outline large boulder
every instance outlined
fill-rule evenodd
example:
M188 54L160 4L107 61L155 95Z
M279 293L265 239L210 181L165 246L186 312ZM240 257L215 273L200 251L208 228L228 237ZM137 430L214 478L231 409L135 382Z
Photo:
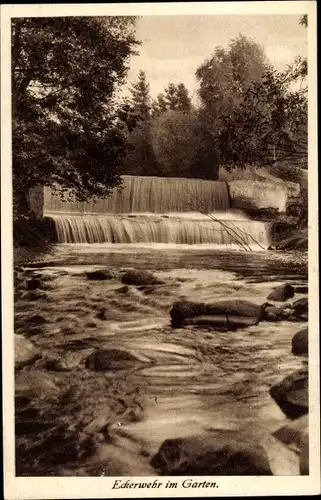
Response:
M268 300L277 301L285 301L293 297L295 292L294 293L294 289L290 284L286 283L282 285L277 287L269 294L267 298Z
M153 285L160 284L164 283L155 276L151 272L143 270L128 270L128 271L124 273L121 280L124 284L131 285L141 286L142 285Z
M227 435L223 432L176 439L168 439L164 441L156 455L151 459L151 464L160 475L241 475L272 475L267 455L263 447L259 443L250 442L235 435L233 436Z
M88 369L95 371L110 371L126 369L136 366L138 362L139 363L150 361L144 357L125 349L111 348L107 348L109 349L97 350L91 353L86 360L85 364Z
M40 358L39 350L35 347L33 343L28 340L23 336L15 333L15 369L19 369L27 365L31 364L35 361Z
M303 355L308 354L308 327L300 330L296 333L292 339L292 353L296 355Z
M170 312L173 327L181 327L188 323L189 319L199 316L221 316L218 320L219 323L228 324L228 321L232 322L232 317L240 321L240 317L253 319L249 324L258 324L264 314L265 303L261 306L244 300L228 300L210 304L202 303L198 303L186 301L179 301L174 303Z
M300 417L308 413L309 398L308 389L308 368L304 367L286 377L280 382L270 388L270 394L288 418L295 419Z

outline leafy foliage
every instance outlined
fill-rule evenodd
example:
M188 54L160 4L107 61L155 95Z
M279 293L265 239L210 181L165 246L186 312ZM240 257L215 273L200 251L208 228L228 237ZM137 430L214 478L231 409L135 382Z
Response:
M182 82L176 85L170 82L165 89L163 94L159 94L153 104L153 116L158 116L162 113L169 110L185 112L187 113L192 110L192 105L188 90Z
M230 114L225 114L222 118L223 125L219 135L219 148L221 152L221 159L228 170L237 165L242 167L248 165L290 165L294 167L306 167L308 151L308 108L306 79L308 70L306 58L297 56L292 64L283 73L268 68L260 79L252 81L242 93L242 98ZM300 23L307 27L307 16L303 16Z
M153 121L152 130L153 146L157 160L161 166L162 175L182 177L217 178L217 171L211 169L212 164L209 152L208 145L206 141L206 132L202 128L196 113L188 113L170 110L163 113Z
M122 169L123 173L130 175L156 175L160 174L160 169L153 148L151 132L151 124L149 120L144 122L140 122L128 136L128 141L130 146L124 159Z
M138 43L134 31L134 17L66 17L44 18L17 18L12 20L12 95L13 117L13 182L15 197L23 199L30 188L40 184L54 187L58 185L81 200L94 196L106 197L111 188L118 185L122 157L126 149L124 126L132 127L135 121L128 104L116 98L116 90L124 81L128 68L128 60Z
M242 95L249 83L259 80L265 71L270 67L263 49L257 44L243 35L239 35L236 39L231 41L227 50L220 47L216 48L212 57L203 63L196 71L196 76L200 84L199 95L205 113L210 113L211 117L219 119L222 114L226 114L231 111L242 99Z
M237 164L241 166L248 164L272 164L278 161L290 161L296 165L303 162L307 155L307 98L305 89L291 91L289 82L282 74L272 71L265 74L260 82L254 82L247 90L244 95L244 99L231 115L223 118L224 126L220 134L220 149L226 166Z

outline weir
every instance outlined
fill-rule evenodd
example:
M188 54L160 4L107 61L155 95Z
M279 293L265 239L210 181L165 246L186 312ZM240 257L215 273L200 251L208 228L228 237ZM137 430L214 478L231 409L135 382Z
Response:
M240 211L231 210L231 205L227 183L219 181L207 181L195 179L124 176L122 188L113 190L109 198L94 200L89 202L63 201L47 187L44 191L44 215L52 219L55 227L56 238L59 243L124 243L128 244L153 243L194 245L199 244L212 244L225 247L233 246L266 248L269 244L267 227L264 223L250 220Z
M114 189L110 197L106 199L100 199L87 202L71 202L63 201L52 193L50 189L45 188L44 205L44 211L52 213L56 212L90 214L110 214L147 213L158 213L199 211L209 213L218 210L226 210L230 208L230 202L226 183L217 181L207 181L195 179L155 177L133 176L122 176L123 182L121 189Z

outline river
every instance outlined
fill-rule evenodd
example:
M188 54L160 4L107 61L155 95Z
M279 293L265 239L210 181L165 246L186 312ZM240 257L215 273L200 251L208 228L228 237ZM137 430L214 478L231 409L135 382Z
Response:
M245 431L258 437L266 445L274 474L296 474L297 464L270 434L287 420L269 394L269 387L301 366L304 360L291 354L291 340L295 332L304 325L287 322L261 324L234 332L220 333L198 327L171 329L169 311L175 300L185 299L204 302L235 298L262 304L274 286L286 281L295 285L307 284L307 255L264 251L250 252L216 249L210 246L138 245L94 245L58 245L52 254L44 257L44 266L25 268L30 277L39 276L44 284L44 291L35 299L30 292L17 292L15 306L15 331L27 336L41 350L42 358L16 374L16 397L17 475L62 475L81 476L121 475L128 476L156 474L149 462L165 439L190 435L217 429ZM130 268L150 270L165 283L150 290L124 285L119 280L89 281L83 271L104 267L119 270ZM84 363L93 349L127 348L140 359L140 363L111 371L94 371Z

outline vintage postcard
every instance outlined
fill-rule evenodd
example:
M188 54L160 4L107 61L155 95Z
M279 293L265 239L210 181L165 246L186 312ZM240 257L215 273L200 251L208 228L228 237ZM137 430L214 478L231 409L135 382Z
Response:
M4 484L6 500L100 498L204 497L283 495L310 495L320 493L319 347L316 6L314 1L262 2L248 2L1 5L2 297Z

